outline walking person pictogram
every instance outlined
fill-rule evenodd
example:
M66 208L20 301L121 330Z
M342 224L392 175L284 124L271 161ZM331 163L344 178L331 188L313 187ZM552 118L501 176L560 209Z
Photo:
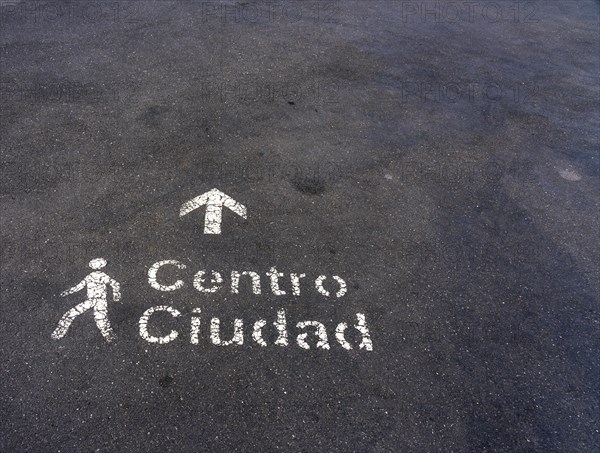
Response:
M94 317L98 328L106 340L110 342L114 337L114 335L107 316L107 288L109 284L112 288L113 297L114 301L119 301L121 297L119 283L103 272L98 270L105 267L107 263L105 259L101 258L96 258L89 261L89 267L95 271L87 276L77 285L61 293L63 297L87 288L87 300L79 304L65 313L52 334L52 339L60 339L66 334L71 324L76 317L88 310L94 308Z

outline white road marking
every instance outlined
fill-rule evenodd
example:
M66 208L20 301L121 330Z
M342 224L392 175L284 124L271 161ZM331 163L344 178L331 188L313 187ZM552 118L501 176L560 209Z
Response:
M336 338L337 340L343 348L347 350L351 350L353 348L352 347L349 342L345 339L345 331L348 327L347 323L341 322L336 328Z
M271 289L273 294L276 295L284 295L287 293L286 292L280 289L279 286L279 280L278 282L279 277L283 277L285 275L282 273L277 271L276 267L271 267L270 271L269 271L265 274L270 277Z
M219 318L212 318L210 327L211 333L211 340L213 344L221 346L226 346L234 344L241 345L243 344L243 321L240 319L234 319L234 330L233 339L225 341L221 340L220 331L220 322Z
M245 271L241 272L233 271L231 273L231 292L235 294L239 294L239 284L240 276L247 275L251 276L252 286L252 292L257 295L261 293L261 289L260 276L256 272L250 271Z
M325 327L322 323L315 321L306 321L297 323L297 327L303 329L309 327L316 327L316 334L319 339L316 345L317 348L326 349L326 350L330 349L328 341L327 333ZM297 343L301 348L306 349L310 349L310 345L306 341L308 334L307 332L300 334L297 338Z
M113 300L120 301L120 284L99 269L107 265L103 258L97 258L90 261L89 265L94 271L75 286L60 294L66 296L87 288L87 300L79 304L64 314L53 333L51 338L58 339L63 338L76 317L93 307L96 324L107 341L111 341L114 336L107 315L108 286L112 286ZM180 210L181 217L201 206L206 205L204 234L220 234L222 209L224 205L245 219L247 215L245 207L215 188L183 204ZM165 336L152 336L148 330L148 323L152 315L158 311L169 312L174 319L180 317L181 313L171 306L162 305L148 308L139 319L139 331L141 338L150 343L167 344L178 338L179 334L175 329ZM296 324L296 328L307 330L298 334L296 342L302 349L312 349L307 339L310 334L316 335L316 348L330 350L326 328L323 323L316 321L301 321ZM162 292L176 291L184 287L186 282L179 279L170 285L158 282L158 273L163 266L172 266L182 271L188 267L180 261L168 259L156 262L148 270L148 281L151 287ZM212 344L219 346L240 345L244 344L243 320L235 318L233 325L233 333L230 340L222 340L220 318L211 318L210 329L210 337ZM203 293L215 293L222 288L223 278L219 272L210 270L210 278L206 277L207 271L201 270L194 275L192 283L196 290ZM238 294L242 275L250 277L252 294L261 295L261 282L260 275L253 271L231 271L231 293ZM286 348L289 344L285 309L278 309L276 321L272 323L278 333L274 345ZM353 326L361 335L360 349L372 352L373 346L365 315L357 312L357 323ZM273 265L266 274L269 279L271 292L278 297L288 293L280 287L280 279L286 275ZM192 308L190 328L190 343L196 345L200 343L201 308ZM262 333L268 325L267 319L260 319L253 324L252 339L261 347L268 346ZM344 336L349 325L342 321L335 328L335 338L343 349L352 351L353 347ZM306 273L290 273L291 291L294 296L301 296L301 279L306 277ZM331 293L322 285L328 276L320 275L313 282L318 293L326 297L331 297ZM335 275L331 277L340 286L334 297L340 298L347 293L347 283L340 277Z
M263 319L260 320L255 322L253 332L253 339L261 346L266 347L267 345L266 341L263 339L262 334L262 328L266 326L267 325L267 321Z
M288 344L287 325L286 318L284 310L278 310L277 315L277 320L273 324L276 328L278 332L278 337L275 342L275 345L282 346L287 346Z
M200 271L196 273L194 279L193 284L196 289L201 292L208 293L214 293L220 288L220 284L223 284L223 279L220 273L215 271L211 271L212 277L210 282L212 286L210 287L204 287L204 277L205 271Z
M361 342L359 345L359 349L364 349L367 351L372 351L373 349L372 342L370 337L370 333L368 327L366 323L366 318L364 314L358 313L356 314L358 322L354 327L360 332L362 337ZM345 349L349 350L353 349L351 345L345 338L345 331L348 327L347 323L341 322L336 328L336 338L341 346Z
M300 279L306 277L306 274L303 273L299 274L291 273L290 275L292 286L292 291L293 295L298 296L300 295Z
M164 260L155 263L149 268L148 272L148 276L149 284L155 289L162 291L174 291L184 286L184 282L181 280L177 280L174 284L170 285L163 285L157 282L157 273L160 268L165 265L173 265L180 269L184 269L187 267L178 261L174 260Z
M364 349L368 351L372 351L373 349L372 343L369 330L366 324L366 319L365 314L357 313L357 317L358 321L357 325L355 327L362 335L362 340L358 348Z
M198 316L193 316L191 322L191 329L190 338L191 344L199 344L199 337L200 321L200 317ZM192 312L196 315L200 315L202 310L198 308L194 308Z
M181 206L180 211L180 217L185 215L201 206L206 205L204 228L204 234L221 234L222 210L223 206L228 208L243 218L247 219L247 210L245 206L237 202L227 195L215 188L207 192L188 201Z
M162 260L153 264L148 271L148 281L151 287L159 291L174 291L182 288L186 284L181 280L176 280L172 285L158 281L158 274L163 266L174 266L179 269L187 269L186 265L176 260ZM214 293L220 290L224 281L220 272L212 270L208 271L211 275L209 284L205 283L207 270L200 270L195 275L193 281L194 288L203 293ZM240 282L243 276L250 277L252 293L259 296L262 291L260 274L254 271L243 271L231 270L231 293L240 294ZM281 279L287 275L272 266L266 274L269 278L271 293L277 296L282 296L288 293L280 287ZM306 277L306 273L289 273L293 296L301 296L301 279ZM314 285L320 295L331 298L331 294L323 285L328 276L320 275L314 280ZM339 288L335 295L338 299L347 293L347 283L340 277L335 275L330 277L337 282Z
M315 286L318 292L327 297L330 297L330 293L322 285L323 281L327 278L325 275L320 275L315 281ZM346 294L347 290L347 286L345 282L341 277L337 276L333 276L332 278L337 281L341 288L336 292L336 297L339 298Z
M114 335L107 316L107 289L109 285L112 287L114 301L119 301L121 297L119 283L103 272L98 270L106 266L106 261L102 258L98 258L90 261L89 266L96 271L91 273L83 280L75 286L61 293L63 297L87 288L87 300L68 311L64 314L51 336L54 339L59 339L65 336L71 324L77 316L92 308L94 309L94 317L98 328L105 339L109 342L114 338Z
M314 347L327 350L331 349L326 328L323 323L316 321L301 321L296 324L296 329L307 330L298 334L295 341L299 347L306 350L311 349L311 343L307 340L310 335L314 334L317 340ZM142 315L139 321L139 328L140 336L149 343L166 344L178 338L179 333L173 329L168 335L160 337L151 335L148 330L148 323L152 315L158 311L168 312L175 318L181 316L180 312L172 307L162 305L147 309ZM221 323L219 318L213 317L210 324L210 340L212 344L219 346L244 345L244 320L236 318L233 324L233 333L230 340L222 340ZM286 316L285 310L281 309L277 311L277 319L273 324L279 336L274 344L283 347L289 346ZM359 348L368 351L372 351L373 347L369 331L364 314L356 313L358 323L354 326L362 336ZM193 308L191 314L190 343L194 345L200 344L201 308ZM267 319L259 319L254 323L252 331L252 340L261 347L268 347L262 332L268 325ZM344 350L353 350L352 346L345 337L345 333L349 326L344 322L340 322L335 329L335 338Z
M152 307L145 311L139 321L139 331L142 338L150 343L166 344L172 341L178 337L178 332L174 330L171 331L169 335L161 337L151 336L148 331L147 326L150 316L157 311L165 311L170 313L174 317L178 317L182 314L177 310L169 306L155 306L157 307Z

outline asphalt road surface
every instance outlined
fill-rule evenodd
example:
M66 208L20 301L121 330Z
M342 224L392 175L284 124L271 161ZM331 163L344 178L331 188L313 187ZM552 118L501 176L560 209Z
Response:
M221 452L354 452L515 451L586 452L599 451L599 303L598 1L449 2L394 1L162 2L98 1L0 3L1 206L0 451Z

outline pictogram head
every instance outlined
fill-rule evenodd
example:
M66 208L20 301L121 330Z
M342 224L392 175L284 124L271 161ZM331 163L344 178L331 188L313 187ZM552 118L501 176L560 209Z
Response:
M105 259L101 258L94 258L96 259L92 259L89 263L89 267L95 270L97 270L101 269L105 267L107 263Z

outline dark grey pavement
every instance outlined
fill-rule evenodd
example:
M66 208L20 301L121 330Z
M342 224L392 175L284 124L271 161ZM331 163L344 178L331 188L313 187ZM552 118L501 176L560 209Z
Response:
M599 450L599 104L599 2L587 0L443 2L349 1L329 2L76 1L72 2L0 2L0 239L1 324L0 329L0 451L69 451L372 452L494 451L591 452ZM77 317L63 339L50 338L63 314L86 299L85 292L59 296L91 272L87 262L99 256L109 261L104 271L121 284L122 301L108 300L108 317L116 338L106 343L89 311ZM204 207L179 218L180 205L215 187L247 207L247 219L225 210L220 236L203 234ZM147 325L153 337L177 331L179 336L167 344L149 343L139 335L139 319L150 306L171 306L182 314L155 313ZM164 284L183 281L181 289L162 293L148 283L148 268L160 260L178 260L186 269L165 266L158 275ZM232 338L234 319L243 319L243 345L213 345L210 327L212 317L220 318L222 339ZM224 282L213 294L194 288L194 276L200 270L221 272ZM256 295L244 279L237 294L231 291L231 271L257 271L263 291ZM328 277L323 286L335 293L334 274L346 281L347 293L340 298L319 294L314 282L320 274ZM319 321L326 327L330 349L316 348L315 328L297 328L301 321ZM366 316L373 351L358 347L357 312ZM275 345L277 311L286 310L289 346ZM281 274L281 295L273 294L267 273L274 266ZM201 310L198 345L190 342L194 308ZM345 350L335 333L340 322L348 322L347 339L353 349ZM263 318L265 348L253 339L252 325ZM290 273L303 274L299 295L293 294ZM297 344L300 332L308 332L308 351Z

